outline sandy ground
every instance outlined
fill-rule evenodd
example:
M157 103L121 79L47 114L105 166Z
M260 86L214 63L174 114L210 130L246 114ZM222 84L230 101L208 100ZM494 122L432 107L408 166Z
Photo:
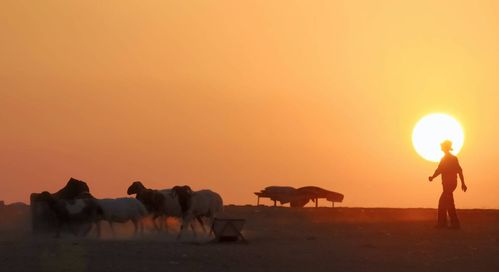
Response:
M142 237L133 237L131 224L118 226L116 238L112 236L108 228L102 239L94 236L83 238L65 234L61 239L54 239L52 235L35 235L30 232L29 210L8 211L4 208L0 213L0 271L311 271L499 271L499 210L459 210L463 228L458 231L433 229L436 211L432 209L402 209L316 208L295 209L278 207L230 206L225 209L226 216L247 219L244 232L249 243L208 243L207 235L198 235L197 240L191 235L186 235L181 242L175 242L175 236L178 226L170 222L170 234L148 232Z

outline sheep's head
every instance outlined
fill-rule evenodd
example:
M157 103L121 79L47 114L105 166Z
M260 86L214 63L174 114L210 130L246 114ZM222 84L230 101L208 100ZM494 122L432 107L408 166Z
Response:
M192 194L193 191L192 190L190 187L190 186L185 185L183 186L175 186L171 189L171 193L172 197L188 196L188 195Z
M127 194L130 195L139 193L145 189L146 189L144 185L139 181L136 181L131 184L133 185L130 185L127 191Z
M43 192L37 195L36 200L38 201L47 203L49 206L53 206L54 205L58 202L56 198L50 193L46 191Z
M49 192L45 191L41 193L38 196L38 200L41 201L50 201L54 199L54 198Z
M185 185L183 186L175 186L171 189L171 193L172 197L177 197L180 205L181 207L182 213L186 212L189 208L190 206L190 202L193 191L192 190L189 186Z

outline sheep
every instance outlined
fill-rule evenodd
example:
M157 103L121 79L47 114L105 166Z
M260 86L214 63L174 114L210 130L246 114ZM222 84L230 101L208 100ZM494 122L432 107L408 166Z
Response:
M176 197L172 194L171 189L167 189L159 190L148 189L139 181L135 181L129 187L127 191L128 195L136 194L136 198L142 202L146 207L149 212L153 216L152 220L155 227L159 232L164 226L167 230L166 217L170 217L181 218L183 214L179 202ZM197 218L197 219L204 231L205 229L201 218ZM156 220L159 216L161 220L159 227L156 223ZM194 228L193 224L191 224L191 228Z
M181 207L183 218L181 229L177 237L179 240L186 227L190 224L193 218L209 217L210 226L214 222L215 215L223 210L223 200L219 194L210 190L192 191L189 186L176 186L171 189L173 195L177 196L179 204ZM193 234L196 235L194 228L193 229Z
M114 236L113 222L121 223L125 223L129 221L133 222L135 229L134 233L137 234L140 225L140 230L142 234L144 229L142 219L147 215L147 211L145 207L139 200L132 198L118 198L116 199L98 199L97 202L102 209L103 213L103 220L108 221Z
M165 195L158 191L159 190L148 189L139 181L137 181L132 183L129 187L127 191L128 195L136 194L136 199L143 203L149 213L152 214L152 220L155 228L158 230L160 229L155 222L158 217L163 217L166 213L166 206Z
M33 193L30 195L32 231L37 232L41 232L45 230L55 230L57 222L56 218L52 211L48 208L46 204L38 200L40 193ZM62 189L50 195L54 198L62 200L71 201L75 199L88 198L95 198L90 194L88 185L83 181L78 180L73 178L70 178L66 185ZM91 224L87 226L91 229Z
M78 198L74 200L64 200L60 199L46 191L45 191L37 196L37 201L45 202L50 210L55 215L56 223L56 232L55 236L56 238L60 237L60 233L63 226L74 224L89 224L90 227L83 233L86 234L90 231L92 224L96 224L97 230L97 235L100 236L100 228L97 222L103 218L103 211L95 199L91 198ZM73 232L76 236L76 233L73 229Z

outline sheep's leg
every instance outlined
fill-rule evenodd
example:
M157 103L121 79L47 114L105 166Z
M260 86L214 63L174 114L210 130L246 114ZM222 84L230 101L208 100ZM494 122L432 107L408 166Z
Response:
M208 235L209 236L213 233L214 235L213 224L215 219L214 215L211 215L209 219L210 231Z
M166 233L167 231L168 233L168 224L167 219L168 221L168 217L167 215L163 215L162 221L163 223L163 227Z
M163 219L165 231L168 233L169 232L168 227L168 216L165 215Z
M144 234L144 224L143 219L142 217L139 221L140 225L140 230L142 237Z
M160 215L159 217L160 219L160 223L159 227L160 231L162 231L164 227L165 223L164 225L165 221L164 223L165 218L164 215Z
M78 233L75 229L75 228L74 224L70 224L69 227L70 232L75 236L78 236Z
M88 226L82 233L82 234L85 238L92 229L92 227L93 223L89 223ZM86 227L85 224L84 227ZM78 231L79 233L79 228Z
M137 236L138 230L138 223L136 219L132 219L132 221L134 225L134 235Z
M108 222L108 223L111 229L113 237L115 237L116 236L114 228L113 223L110 219Z
M193 233L194 238L198 237L197 236L197 235L194 224L192 222L191 225L191 229Z
M182 222L179 233L178 234L176 238L178 241L180 239L183 231L184 225L184 223Z
M177 239L178 241L181 237L187 226L188 227L190 225L191 221L191 216L188 216L184 217L179 234L177 235Z
M62 226L63 225L62 222L58 221L60 222L57 223L56 230L55 238L60 238L60 234Z
M202 219L202 217L198 217L196 218L200 224L204 234L205 232L206 234L206 229L204 225L204 223Z
M157 219L159 215L155 215L157 214L153 215L152 220L154 227L156 230L157 231L159 232L160 230L160 228L157 224L156 219Z
M79 236L80 233L79 233L81 225L75 226L75 223L73 222L71 222L68 226L71 232L74 236Z
M101 228L100 221L96 221L98 222L95 222L96 228L96 232L97 238L100 238L101 236Z
M167 216L163 214L162 216L161 214L160 221L160 229L162 230L164 229L168 234L168 226L167 219L168 221L168 216Z

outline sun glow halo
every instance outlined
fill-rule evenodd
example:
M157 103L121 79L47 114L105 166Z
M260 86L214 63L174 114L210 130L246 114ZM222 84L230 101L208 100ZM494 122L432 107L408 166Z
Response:
M455 154L459 153L464 143L464 133L462 128L458 121L449 115L438 113L426 115L418 122L414 128L412 137L413 145L418 154L425 159L430 161L437 162L442 158L443 154L440 148L440 143L447 139L453 142L453 149L452 153Z

